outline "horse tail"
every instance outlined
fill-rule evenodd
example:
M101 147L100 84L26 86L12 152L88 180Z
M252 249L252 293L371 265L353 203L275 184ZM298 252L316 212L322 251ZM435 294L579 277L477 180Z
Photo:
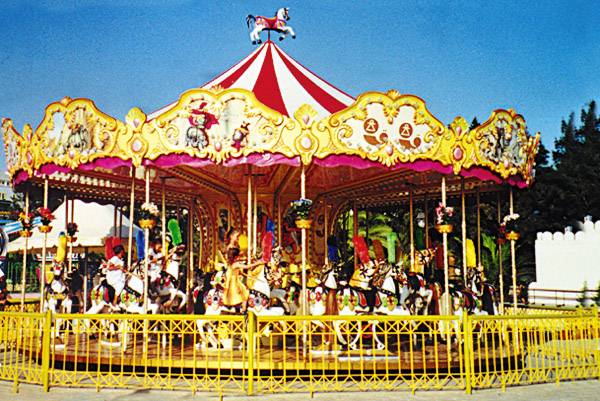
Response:
M251 22L255 23L256 19L254 16L249 14L246 18L246 22L249 29L250 27Z

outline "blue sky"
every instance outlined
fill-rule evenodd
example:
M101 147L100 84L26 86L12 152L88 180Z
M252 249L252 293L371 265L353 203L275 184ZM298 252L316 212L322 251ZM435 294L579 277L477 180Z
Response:
M354 96L366 91L395 89L422 97L433 114L448 124L457 115L485 120L494 108L514 108L526 117L530 131L541 131L544 143L551 146L559 131L561 120L593 99L600 100L600 10L594 1L409 1L202 1L198 0L32 1L2 0L0 9L0 116L12 118L19 131L26 121L36 127L41 120L46 105L65 96L92 98L101 110L122 120L129 109L138 106L148 113L176 99L183 91L202 84L226 69L253 50L244 21L246 14L270 15L281 6L290 6L291 24L299 35L296 40L287 39L281 45L286 52L335 85Z

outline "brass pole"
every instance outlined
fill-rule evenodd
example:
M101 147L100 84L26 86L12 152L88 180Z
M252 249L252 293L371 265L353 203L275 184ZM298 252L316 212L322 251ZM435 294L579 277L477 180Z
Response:
M188 241L189 257L187 279L186 289L186 293L188 297L188 309L191 307L193 282L194 276L194 247L193 234L194 212L194 207L195 201L194 199L189 207L188 220Z
M131 188L130 193L129 216L128 239L128 253L127 268L131 267L132 261L132 249L133 237L134 215L135 189L135 167L131 167Z
M117 237L117 233L118 217L117 218L118 208L116 200L113 205L113 237Z
M516 315L517 309L518 296L517 293L517 278L516 265L515 244L516 240L511 239L510 243L511 249L510 248L511 254L512 282L513 292L513 308ZM509 200L510 212L511 216L514 212L513 195L513 190L511 186L509 196L510 196Z
M450 303L449 288L449 276L448 253L448 234L445 232L442 234L443 238L444 276L445 274L444 283L444 295L446 299L446 309L443 313L447 315L450 313L449 308ZM443 207L446 207L446 180L444 175L442 178L441 192L442 198L442 203Z
M118 211L119 218L118 229L118 233L119 243L121 242L122 238L123 219L123 207L121 206L119 206Z
M149 280L148 276L149 260L148 256L149 244L149 234L150 236L149 228L145 228L144 231L145 238L144 245L144 284L143 313L146 314L148 305L148 294ZM146 165L145 170L145 202L148 203L150 202L150 170Z
M71 273L72 271L73 251L73 244L74 240L72 236L69 240L69 247L68 268L68 272ZM70 222L74 224L74 203L75 199L73 198L72 197L71 202L70 215L71 213Z
M165 177L161 177L161 181L161 226L162 246L163 252L166 256L167 249L166 238L166 204L165 181Z
M258 222L258 205L257 198L258 200L257 191L257 186L253 176L253 220L252 234L253 250L253 257L256 258L258 245L257 244L258 234L257 236Z
M429 249L430 245L429 242L429 234L428 207L428 196L427 191L424 196L424 214L425 234L425 248Z
M466 215L465 194L465 190L464 177L461 177L461 227L462 249L462 260L463 282L467 285L467 272L466 243L467 239L466 228Z
M247 186L247 261L248 265L251 261L252 253L252 182L251 167L249 167L248 181Z
M65 232L67 229L67 227L69 219L69 200L65 194L64 198L65 210Z
M324 200L324 254L324 265L328 265L329 261L328 254L328 238L329 234L328 219L329 221L328 210L329 206L326 200Z
M83 312L87 311L87 301L88 287L87 289L88 281L88 264L89 248L85 247L84 250L85 254L84 271L84 286L83 291L84 289L83 300L84 303L83 308Z
M355 200L353 203L353 237L357 237L359 232L358 210L357 205ZM354 245L354 269L355 271L358 266L358 253L356 248Z
M277 214L277 238L278 236L277 242L279 246L281 246L282 240L282 224L281 195L277 194L276 198Z
M44 311L44 299L45 295L46 275L46 265L47 247L47 243L48 233L44 231L44 236L42 250L42 258L40 272L40 312ZM43 207L46 208L48 207L48 180L47 175L44 179L44 190Z
M302 294L300 298L301 302L302 315L307 316L307 274L306 270L307 248L306 250L307 242L306 229L303 224L301 231L301 253L302 275ZM301 194L301 199L306 199L306 176L304 163L301 166L300 186ZM303 321L303 357L306 358L307 350L307 332L306 321Z
M24 237L23 260L22 266L21 289L21 312L24 312L25 294L26 279L27 259L28 237ZM25 193L25 214L28 219L29 211L29 193L28 189ZM33 222L30 220L31 224Z
M410 220L409 224L410 238L410 267L411 271L415 271L415 254L414 231L414 221L413 198L413 192L412 187L409 190L409 216Z
M203 271L202 265L203 253L203 245L204 237L202 216L201 212L203 210L199 209L198 217L199 227L199 237L198 260L198 265L197 269L200 271ZM231 222L229 221L230 217L228 212L228 230L231 226ZM229 203L228 210L232 209L231 208L231 205ZM196 204L194 204L194 209L196 209Z
M481 266L481 219L480 196L480 189L481 188L477 187L476 196L477 218L477 266Z
M500 313L503 314L504 312L504 290L503 271L502 244L498 243L498 247L499 279L500 303ZM499 225L502 219L501 212L501 200L500 191L497 194L497 219Z

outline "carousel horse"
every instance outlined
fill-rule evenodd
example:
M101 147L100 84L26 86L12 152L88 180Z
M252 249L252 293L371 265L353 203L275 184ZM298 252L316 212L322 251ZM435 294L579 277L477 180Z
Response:
M372 280L380 265L370 261L367 263L361 263L352 276L347 285L339 289L336 294L338 306L338 314L341 316L352 316L369 314L373 314L376 310L380 310L382 303L376 288L372 287ZM344 336L346 322L340 321L336 321L334 325L338 340L343 344L349 344L350 349L356 349L362 334L367 333L362 327L362 322L358 322L358 327L357 334L353 337ZM383 349L384 345L379 339L376 334L376 330L377 322L371 322L371 335L374 341L374 346L378 349Z
M69 286L69 280L66 274L66 270L63 268L62 264L54 262L52 268L52 280L46 285L45 294L44 310L50 310L54 314L60 314L71 313L73 304L72 295ZM55 342L59 347L64 345L60 341L61 333L64 328L64 324L69 324L61 318L57 318L54 322L54 328ZM46 275L43 271L41 274Z
M160 306L148 297L146 311L144 311L144 281L142 277L128 271L125 286L118 299L117 307L121 313L134 314L158 314ZM114 289L107 284L105 276L108 265L106 261L102 263L99 273L101 277L100 283L91 290L90 294L91 302L91 306L85 313L86 315L105 314L114 314L111 302L114 295ZM115 340L110 341L104 340L102 342L112 346L121 345L126 350L129 331L127 320L123 319L118 324L108 318L100 320L98 330L107 338ZM139 261L131 270L135 271L139 269ZM90 328L91 322L86 319L85 324Z
M461 318L463 314L463 307L464 303L462 293L450 287L449 295L441 291L441 288L438 287L440 291L438 298L439 300L439 309L443 315L453 316ZM462 338L460 330L460 321L458 319L450 321L439 321L439 328L440 336L449 343L453 342L455 339L459 344L462 342Z
M455 316L461 318L464 313L471 315L487 315L487 312L482 310L480 301L474 292L460 282L455 282L450 287L450 292L449 296L442 294L439 296L440 310L442 314ZM458 319L451 322L440 322L440 332L443 337L454 336L458 343L462 343L462 336L460 330L460 323Z
M372 273L369 269L354 274L348 285L338 293L339 315L371 314L376 315L398 316L421 315L426 308L426 300L419 291L406 292L407 286L397 279L403 275L398 266L379 261ZM372 322L372 336L377 349L383 349L384 345L377 336L376 330L378 322ZM355 350L360 339L360 334L351 340L349 346ZM339 339L344 344L343 335L339 324L335 328ZM364 290L371 291L374 297L370 301ZM403 293L408 293L402 302L400 301Z
M339 264L331 264L325 266L320 277L316 277L307 284L306 303L307 301L307 314L314 316L332 315L337 313L336 295L339 285L345 281L340 280L340 275L343 265ZM302 296L299 296L296 302L296 314L301 314ZM297 291L302 291L300 286Z
M482 270L471 269L468 275L468 281L470 290L477 295L481 303L481 310L487 313L487 315L498 315L498 303L496 297L496 292L494 287L486 281Z
M267 263L263 263L250 270L247 274L249 297L247 301L247 311L253 313L258 316L283 316L285 312L284 307L271 306L271 287L272 283L268 280L277 276L268 274L269 267ZM241 305L229 306L225 305L223 301L224 300L226 276L225 271L220 271L213 275L210 283L212 288L206 292L203 300L204 306L204 316L217 316L225 314L239 314ZM196 323L202 342L195 345L199 348L206 347L217 348L220 346L230 347L231 343L229 338L224 341L219 341L214 335L214 329L209 320L203 319L198 319ZM263 332L264 336L269 334L268 328ZM205 328L208 324L208 329L205 333Z
M187 295L179 289L179 266L181 257L181 253L185 248L182 244L172 249L166 257L168 261L166 269L160 272L159 278L151 282L149 294L155 303L159 305L159 311L163 313L175 313L183 311L187 301Z
M433 296L433 290L427 286L423 276L415 272L407 272L401 271L398 276L398 280L402 284L399 303L408 307L408 309L412 309L426 315L428 312ZM424 305L411 305L411 302L415 302L417 299L424 301Z
M45 310L50 310L54 313L70 313L71 311L72 302L69 296L70 292L65 270L62 265L55 262L52 267L52 280L46 285L45 296L46 294Z
M280 33L279 41L285 39L286 35L289 34L294 38L297 36L291 26L287 25L287 21L290 19L289 12L289 8L279 8L273 18L269 18L262 16L258 16L248 15L246 18L246 22L249 29L253 22L254 26L250 34L250 38L253 44L259 44L263 42L260 37L260 33L264 30L272 30Z

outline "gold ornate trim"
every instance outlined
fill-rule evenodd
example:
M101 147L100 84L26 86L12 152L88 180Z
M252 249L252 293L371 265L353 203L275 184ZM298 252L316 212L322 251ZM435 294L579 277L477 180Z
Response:
M13 177L21 170L32 176L44 165L49 163L74 169L83 164L104 158L120 158L138 166L145 160L155 160L161 156L177 154L219 163L258 154L268 158L275 153L290 158L298 157L305 166L317 159L340 155L356 156L388 167L418 161L430 161L451 167L456 175L463 169L479 168L487 170L505 180L517 176L529 185L533 181L535 160L539 144L539 135L529 137L523 117L512 110L495 110L486 122L470 131L464 118L458 117L447 127L430 112L421 98L392 91L386 93L372 92L363 93L351 106L318 121L316 111L309 105L302 105L291 118L280 114L259 102L252 92L240 89L210 90L195 89L184 93L175 105L151 120L139 108L132 108L123 123L101 112L90 99L65 99L47 106L43 120L34 133L29 125L24 126L22 135L17 132L9 119L3 119L2 123L9 174Z

